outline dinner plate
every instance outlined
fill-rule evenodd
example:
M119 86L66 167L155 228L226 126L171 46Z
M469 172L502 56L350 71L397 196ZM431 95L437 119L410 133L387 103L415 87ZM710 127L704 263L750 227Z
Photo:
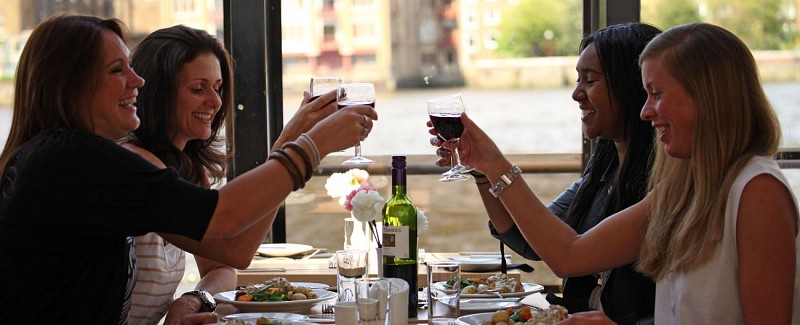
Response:
M255 322L258 318L264 317L270 319L290 321L306 321L310 317L303 315L291 313L237 313L233 314L227 315L221 318L222 321L232 320L236 319L246 321L251 321Z
M458 262L461 266L461 272L484 272L497 271L501 266L502 259L499 255L493 256L489 255L479 256L462 256L450 258L451 261ZM510 258L506 258L506 263L511 263Z
M494 312L484 312L486 313L481 313L463 316L457 318L456 320L458 324L465 325L480 325L484 322L490 322Z
M516 308L522 305L519 301L512 301L496 299L490 299L492 298L485 299L479 298L477 299L466 299L461 301L459 308L461 311L472 312L493 312L499 310L510 308Z
M259 255L270 257L286 257L300 254L307 251L308 251L314 248L309 245L286 243L274 243L270 244L261 244L257 251Z
M291 282L291 284L295 287L306 287L312 289L324 289L329 287L329 285L321 283L307 282Z
M322 301L328 300L336 297L336 293L330 291L317 289L311 289L317 294L318 298L314 299L287 301L282 301L274 302L270 301L266 302L236 301L235 296L236 291L228 291L215 294L214 297L217 303L223 303L232 305L242 312L285 312L289 313L306 311Z
M519 297L523 297L534 293L543 291L544 287L541 285L533 283L522 283L523 291L518 292L506 293L500 293L504 298ZM491 293L478 293L476 294L461 294L461 299L472 298L492 298L497 296ZM438 289L446 291L452 291L444 288L444 284L447 282L438 282L434 284Z

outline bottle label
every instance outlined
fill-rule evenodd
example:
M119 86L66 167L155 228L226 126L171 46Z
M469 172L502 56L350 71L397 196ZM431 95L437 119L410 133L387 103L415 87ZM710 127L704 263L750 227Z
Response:
M383 256L392 256L396 258L410 258L409 245L410 231L408 226L383 226Z

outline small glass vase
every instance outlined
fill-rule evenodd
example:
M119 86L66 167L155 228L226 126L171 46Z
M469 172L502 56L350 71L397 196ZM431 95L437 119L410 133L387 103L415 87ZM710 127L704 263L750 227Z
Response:
M374 274L381 278L383 274L382 260L382 248L379 248L372 233L368 223L358 221L355 217L351 216L344 219L345 223L344 234L344 244L343 248L346 250L357 249L368 251L368 262L369 274ZM381 224L377 223L376 228L381 230Z

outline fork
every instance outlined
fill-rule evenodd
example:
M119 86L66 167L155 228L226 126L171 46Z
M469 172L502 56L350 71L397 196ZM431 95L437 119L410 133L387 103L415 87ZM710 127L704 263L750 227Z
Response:
M325 314L334 314L335 310L334 308L334 304L329 304L325 303L323 304L322 305L322 313Z

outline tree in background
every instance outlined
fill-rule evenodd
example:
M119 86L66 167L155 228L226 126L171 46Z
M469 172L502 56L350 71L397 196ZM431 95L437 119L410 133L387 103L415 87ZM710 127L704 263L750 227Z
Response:
M652 24L664 30L677 25L701 21L699 8L695 0L659 0L655 1L643 1L642 6L641 21Z
M787 15L787 8L788 4L786 0L709 0L707 21L725 27L743 39L750 48L756 50L774 50L792 47L797 31L794 24Z
M703 21L719 25L728 29L743 39L752 50L773 50L797 48L798 31L796 25L788 14L790 6L794 0L706 0L702 8L697 0L650 0L642 2L642 21L651 23L663 29L667 29L680 24Z
M582 2L578 0L522 0L517 4L509 7L502 12L503 18L499 26L500 34L498 38L498 53L511 57L532 57L552 55L556 56L577 55L580 39L582 34L581 25Z

